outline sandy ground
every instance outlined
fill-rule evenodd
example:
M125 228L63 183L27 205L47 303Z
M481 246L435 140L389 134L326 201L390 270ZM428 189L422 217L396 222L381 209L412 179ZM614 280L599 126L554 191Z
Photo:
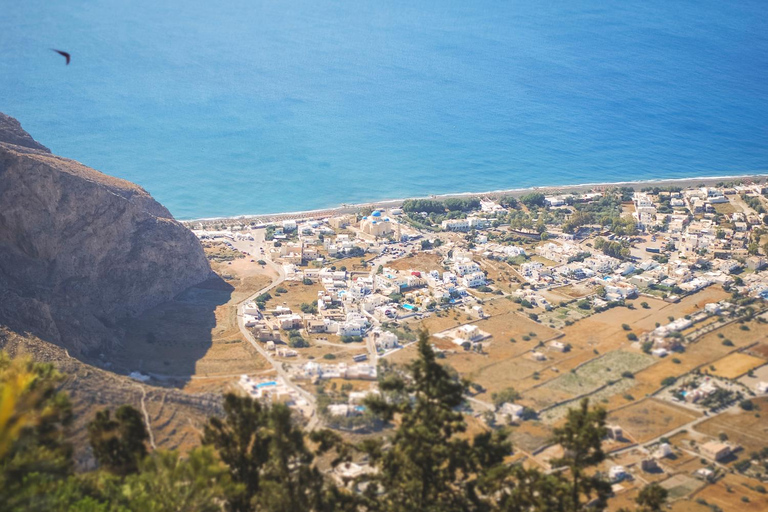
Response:
M665 179L644 181L552 186L514 189L480 192L449 194L428 197L435 199L475 197L486 197L492 199L497 199L506 196L518 197L534 191L550 195L573 192L578 193L584 193L618 187L630 187L638 190L650 186L656 186L665 187L676 186L684 188L696 186L701 184L709 186L725 181L761 182L765 180L766 175L753 175L708 177L698 177L682 179ZM229 223L240 224L247 222L256 224L280 221L290 219L312 219L356 213L363 208L399 208L407 198L399 199L383 200L358 204L343 204L339 207L305 211L289 212L258 215L247 215L225 218L201 219L187 220L183 222L193 225L209 223Z

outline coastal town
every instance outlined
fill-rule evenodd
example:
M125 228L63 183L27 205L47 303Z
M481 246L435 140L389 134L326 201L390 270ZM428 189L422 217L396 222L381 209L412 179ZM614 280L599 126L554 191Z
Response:
M286 403L312 428L328 426L342 433L373 435L382 428L365 407L366 395L379 393L378 382L414 358L417 333L426 328L437 356L459 376L472 381L463 411L472 430L509 428L514 450L511 462L555 471L548 462L563 455L562 448L550 442L552 432L584 397L607 410L608 434L602 446L609 456L601 470L613 485L612 511L631 503L643 486L654 481L667 489L674 510L690 510L693 505L714 510L765 510L768 473L768 292L768 183L755 179L685 187L658 185L527 191L519 194L413 199L382 207L365 206L331 214L270 220L242 218L187 223L208 250L217 249L258 269L271 269L277 277L237 306L237 322L243 337L268 364L268 371L232 378L231 387L260 400ZM335 468L341 482L369 469L363 460Z

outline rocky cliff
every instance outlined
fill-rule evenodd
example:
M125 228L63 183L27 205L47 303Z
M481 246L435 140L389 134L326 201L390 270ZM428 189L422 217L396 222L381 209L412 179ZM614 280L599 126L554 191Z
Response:
M16 120L0 113L0 324L18 332L27 332L62 345L76 352L99 350L119 340L119 331L114 328L121 318L137 314L208 278L211 271L201 245L192 233L173 219L172 215L143 189L132 183L105 175L74 161L56 156L26 133Z

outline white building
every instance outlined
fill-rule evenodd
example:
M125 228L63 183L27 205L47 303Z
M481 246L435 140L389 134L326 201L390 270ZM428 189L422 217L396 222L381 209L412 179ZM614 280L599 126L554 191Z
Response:
M497 423L507 424L519 421L521 420L524 414L524 407L520 405L509 402L506 402L500 406L495 415L495 419Z
M468 288L472 288L485 285L486 283L486 278L484 272L476 272L464 275L461 279L462 285Z
M379 329L375 329L370 333L369 337L378 350L386 351L398 347L398 338L394 333L387 331L383 331Z

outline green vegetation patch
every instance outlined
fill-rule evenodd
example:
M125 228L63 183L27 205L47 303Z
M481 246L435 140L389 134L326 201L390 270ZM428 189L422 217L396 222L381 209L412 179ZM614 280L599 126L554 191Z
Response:
M575 396L593 392L602 386L612 381L617 381L623 378L622 373L629 372L634 373L647 367L655 362L654 358L646 354L628 352L619 350L609 353L602 357L594 359L575 370L554 379L545 385L546 388L558 390Z

